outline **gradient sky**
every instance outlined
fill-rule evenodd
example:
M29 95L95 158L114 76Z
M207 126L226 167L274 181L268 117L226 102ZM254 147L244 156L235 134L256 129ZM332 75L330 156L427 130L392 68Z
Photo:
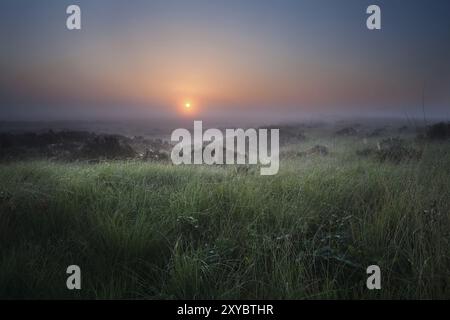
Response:
M294 114L380 116L391 115L421 115L422 89L425 85L426 110L429 115L450 117L450 0L419 1L313 0L131 0L48 1L2 0L0 5L0 120L57 120L132 118L154 117L164 115L181 117L177 110L186 100L194 103L197 119L209 115L228 117L259 115L290 117ZM366 7L376 3L382 8L382 31L369 31L366 27ZM66 30L66 7L71 4L79 4L82 11L82 31Z

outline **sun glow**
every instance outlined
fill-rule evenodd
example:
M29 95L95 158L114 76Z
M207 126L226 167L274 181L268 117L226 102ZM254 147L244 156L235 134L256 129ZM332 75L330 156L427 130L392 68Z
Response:
M191 116L197 114L198 112L198 108L196 103L189 99L187 99L180 101L179 106L179 112L187 116Z

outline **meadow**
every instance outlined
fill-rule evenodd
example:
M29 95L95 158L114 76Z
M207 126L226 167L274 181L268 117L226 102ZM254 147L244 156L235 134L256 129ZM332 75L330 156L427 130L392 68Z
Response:
M353 136L317 137L284 146L278 175L260 176L258 167L210 166L175 166L166 162L110 161L95 163L34 160L4 162L0 164L0 298L52 299L56 298L135 299L450 299L450 142L421 142L407 136L408 141L422 150L421 158L386 162L372 156L361 156L357 151L366 145L375 146L377 139L362 140ZM66 267L73 264L79 265L82 273L82 290L69 291L66 287ZM366 289L366 267L380 265L382 290ZM297 153L317 145L326 145L329 151L327 155Z

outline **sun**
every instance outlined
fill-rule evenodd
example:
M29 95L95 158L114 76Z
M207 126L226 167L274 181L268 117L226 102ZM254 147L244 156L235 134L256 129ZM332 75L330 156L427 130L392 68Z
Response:
M197 102L190 99L185 98L178 102L178 110L180 114L190 117L196 115L199 111Z

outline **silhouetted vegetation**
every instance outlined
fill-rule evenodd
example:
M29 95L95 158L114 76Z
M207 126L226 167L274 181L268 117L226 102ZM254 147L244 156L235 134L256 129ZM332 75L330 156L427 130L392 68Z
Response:
M129 138L121 135L110 135L76 131L67 131L55 132L51 130L43 133L34 133L12 134L6 133L0 134L0 159L5 160L47 159L65 161L94 160L124 160L128 159L161 160L167 160L170 144L159 139L151 140L140 137Z
M441 122L427 127L426 133L426 137L429 139L438 140L442 140L449 139L450 137L450 122L444 123L446 122Z

